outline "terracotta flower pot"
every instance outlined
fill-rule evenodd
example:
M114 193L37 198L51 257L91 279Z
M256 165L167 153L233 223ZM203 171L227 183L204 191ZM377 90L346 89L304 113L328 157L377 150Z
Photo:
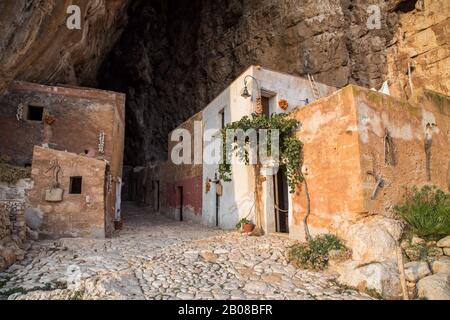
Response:
M253 231L255 227L255 225L251 224L244 224L243 223L242 228L245 233L249 233Z
M123 222L122 220L120 221L114 221L114 224L115 230L122 230L123 226Z

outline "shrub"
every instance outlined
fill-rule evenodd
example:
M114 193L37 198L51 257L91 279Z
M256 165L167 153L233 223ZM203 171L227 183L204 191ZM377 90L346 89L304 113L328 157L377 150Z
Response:
M434 186L425 186L418 190L416 186L409 190L407 188L404 198L404 203L395 207L395 211L405 220L412 229L413 233L428 240L437 240L450 234L450 194L446 193Z
M288 255L289 261L298 267L316 270L323 270L328 266L329 254L331 250L342 250L346 248L337 237L333 235L321 235L306 243L302 243L296 244L289 249Z

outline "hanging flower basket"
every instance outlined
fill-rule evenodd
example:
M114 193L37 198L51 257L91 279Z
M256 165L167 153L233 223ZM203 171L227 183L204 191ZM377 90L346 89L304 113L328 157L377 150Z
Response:
M288 109L289 105L288 101L284 99L280 99L282 100L279 100L278 104L280 109L284 110L285 112Z

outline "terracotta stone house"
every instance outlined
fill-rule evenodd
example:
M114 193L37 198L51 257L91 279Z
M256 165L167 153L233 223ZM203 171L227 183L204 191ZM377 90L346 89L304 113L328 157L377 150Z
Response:
M254 113L257 84L271 114L285 112L303 124L296 134L304 144L304 165L302 169L307 179L311 201L311 214L308 221L311 234L334 233L344 238L349 227L364 219L375 215L389 216L394 205L400 201L406 187L434 184L446 191L450 191L450 100L448 96L430 91L419 91L408 101L375 91L351 85L340 90L317 84L320 95L318 100L308 80L279 73L258 67L251 67L201 112L180 126L189 130L194 137L194 119L200 122L200 129L204 138L200 147L204 152L218 138L217 133L226 123L239 120L242 116ZM254 196L253 168L235 163L232 167L232 182L217 184L218 164L201 163L177 165L170 161L162 167L160 178L162 188L161 200L162 212L177 219L191 220L208 225L231 230L241 218L253 218ZM289 234L291 238L304 239L303 219L306 213L306 197L303 185L299 185L295 193L288 193L286 178L273 168L266 167L262 193L263 228L266 233L280 232ZM249 74L257 80L248 85L252 96L249 100L241 97L244 80ZM183 142L171 135L169 139L169 160L174 147ZM285 111L278 108L278 102L282 99L287 100L289 106Z
M446 192L450 191L450 97L427 90L419 91L408 101L356 86L350 85L303 108L298 108L290 114L304 124L296 134L304 142L304 171L307 175L311 204L310 228L313 234L332 232L346 238L345 234L350 226L364 219L376 216L391 217L393 206L400 202L406 187L419 186L430 184L436 185ZM303 189L300 185L293 197L290 209L290 229L294 237L303 238L303 219L306 208L306 197Z
M26 210L28 215L41 217L43 221L41 235L46 237L79 236L105 237L114 230L114 220L120 219L120 195L122 175L125 121L125 96L119 93L78 87L57 86L47 86L25 82L11 81L6 91L0 98L0 154L9 157L14 165L32 166L33 189L29 193L29 206ZM79 216L74 215L75 211L79 211Z

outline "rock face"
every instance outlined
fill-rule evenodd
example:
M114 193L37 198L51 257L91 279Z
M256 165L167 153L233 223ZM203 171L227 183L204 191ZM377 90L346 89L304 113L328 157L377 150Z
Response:
M332 271L337 272L340 276L338 281L343 284L355 287L361 290L374 290L382 297L386 299L399 299L402 295L402 291L397 263L397 257L396 253L398 241L402 234L403 228L401 223L395 220L381 217L368 218L350 226L343 236L347 248L351 249L352 253L351 260L331 266ZM431 274L427 264L424 265L409 265L406 271L408 279L413 279L422 277Z
M429 276L422 279L417 283L418 293L419 298L430 300L450 300L450 276L447 274L434 274L436 275Z
M350 261L341 265L339 270L340 276L338 280L341 283L363 290L369 289L374 290L384 298L387 299L399 299L402 295L401 287L398 272L397 266L395 262L391 262L375 263L359 267L357 262Z
M446 0L421 0L417 1L403 1L397 7L400 13L398 27L393 38L386 51L387 63L387 74L392 84L391 93L397 95L409 97L413 93L408 83L408 64L410 65L413 85L413 90L417 88L422 87L447 94L450 92L450 70L449 66L450 56L448 31L450 27L450 2Z
M437 246L443 248L450 248L450 236L448 236L442 239L437 242Z
M450 257L442 257L438 260L433 262L432 268L434 273L439 274L445 274L450 275Z
M396 251L397 241L400 237L402 232L401 224L397 221L390 219L379 219L371 221L357 223L349 227L345 237L347 246L352 249L352 259L362 264L377 262L382 262L386 260L391 260L396 259Z
M166 158L167 133L202 108L251 63L299 75L313 74L318 81L338 87L353 83L368 87L380 87L383 81L390 79L393 93L403 96L411 95L406 70L409 62L412 67L414 85L449 93L449 50L447 44L450 6L448 0L391 0L380 2L380 25L368 23L374 14L366 0L343 1L333 0L227 0L216 2L205 0L137 0L101 0L80 2L82 21L82 30L69 30L65 25L69 0L55 1L1 1L0 8L0 26L3 32L0 41L0 78L23 80L47 84L63 83L98 86L127 93L127 118L126 163L135 166ZM0 79L0 91L5 87Z
M120 30L126 17L124 13L126 0L112 0L78 1L81 11L81 30L69 30L66 26L66 21L69 16L66 9L74 2L69 0L49 1L32 0L0 1L0 26L2 33L0 40L0 78L23 80L45 84L67 83L72 84L94 85L98 69L104 57L120 34Z
M405 267L405 276L406 280L412 282L416 282L421 279L431 274L431 272L427 262L412 262L405 264L404 269Z
M369 15L367 1L303 0L232 0L213 2L205 0L173 1L157 1L144 1L134 2L129 11L129 23L121 39L105 62L99 78L101 87L127 92L127 133L125 163L132 165L140 165L157 160L165 160L167 148L167 136L170 130L204 107L234 79L252 63L284 72L300 75L313 74L318 81L338 87L353 83L368 87L378 87L389 78L402 83L395 92L404 96L404 67L395 68L395 59L401 58L399 46L408 47L415 38L413 34L398 26L399 17L408 16L405 21L412 22L413 17L429 24L424 27L440 39L435 44L445 57L449 50L442 47L445 42L445 32L436 26L436 5L426 0L423 10L415 9L423 1L395 0L382 2L380 9L381 17L380 29L368 29ZM435 75L441 77L439 70L427 70L427 77ZM428 63L433 66L439 66L429 58ZM415 76L426 72L416 69ZM425 86L435 88L431 80ZM446 20L438 19L441 27ZM406 38L397 39L404 34ZM447 7L442 0L442 7Z
M33 185L32 181L29 179L20 179L15 184L11 184L0 182L0 271L8 267L15 262L24 258L25 251L23 249L27 248L26 237L27 229L25 221L24 213L27 202L26 195Z
M26 239L26 230L24 218L24 208L25 204L24 201L16 200L0 200L0 271L1 271L12 264L19 259L23 259L24 252L22 249Z

